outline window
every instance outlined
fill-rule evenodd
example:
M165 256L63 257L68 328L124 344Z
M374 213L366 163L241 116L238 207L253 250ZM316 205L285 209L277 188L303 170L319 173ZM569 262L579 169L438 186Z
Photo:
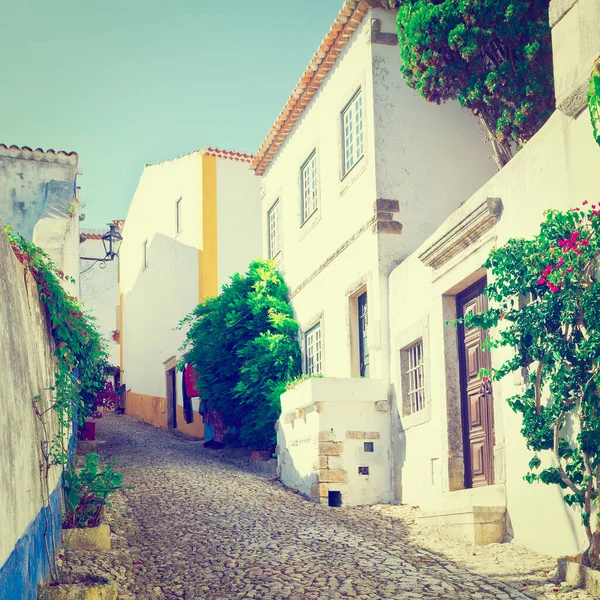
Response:
M176 232L177 234L181 232L182 230L182 198L179 198L176 202Z
M278 199L268 212L269 258L273 258L278 255L281 250L280 215L280 204Z
M320 323L308 330L305 334L306 366L306 374L320 374L322 371L322 354L321 331Z
M362 93L360 88L342 112L342 137L343 159L343 177L349 172L363 156L364 152L363 119L363 112Z
M424 363L423 341L422 339L402 351L401 364L402 362L402 374L405 381L403 388L404 393L403 406L405 415L409 415L421 411L425 406L425 395L424 374L423 361Z
M302 203L302 225L316 212L318 206L317 168L316 163L316 151L315 149L303 165L301 169Z
M148 261L147 246L148 242L146 239L143 243L143 269L146 269L148 266Z

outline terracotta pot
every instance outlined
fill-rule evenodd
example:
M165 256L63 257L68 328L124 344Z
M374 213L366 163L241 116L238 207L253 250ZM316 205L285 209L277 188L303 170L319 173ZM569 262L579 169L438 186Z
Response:
M265 460L269 460L271 457L271 453L267 451L253 451L251 454L251 462L255 462Z

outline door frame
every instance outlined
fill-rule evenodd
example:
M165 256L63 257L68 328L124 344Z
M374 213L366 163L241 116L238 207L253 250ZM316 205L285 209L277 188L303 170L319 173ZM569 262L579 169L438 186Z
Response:
M173 358L166 362L165 363L165 388L166 410L166 427L169 429L177 429L177 383L176 360L177 359Z
M467 367L465 357L465 330L464 323L460 323L457 332L460 394L460 403L464 469L464 489L471 489L484 486L473 486L471 447L469 429L469 406L467 384ZM487 284L487 278L485 275L456 295L456 312L458 319L463 317L463 309L465 302L480 295ZM491 431L486 431L489 444L489 465L490 469L488 485L495 485L495 458L494 454L495 442L495 433L494 429L495 413L493 394L490 385L490 392L492 396L492 405L488 408L491 419L490 423Z

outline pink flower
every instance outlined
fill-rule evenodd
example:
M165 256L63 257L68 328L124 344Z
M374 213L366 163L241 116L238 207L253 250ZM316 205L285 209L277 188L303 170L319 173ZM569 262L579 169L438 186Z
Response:
M589 244L589 240L581 240L580 243L583 246L588 246Z
M59 559L64 559L64 555L61 553L59 553L58 556Z
M564 262L564 258L561 256L558 261L557 266L557 267L561 267L562 266Z
M573 270L573 268L572 267L568 267L567 270L568 272L572 272Z
M543 285L546 281L547 280L543 277L539 277L541 278L538 278L537 282L539 285Z
M582 203L582 205L587 205L588 203L587 199L586 201L585 199Z

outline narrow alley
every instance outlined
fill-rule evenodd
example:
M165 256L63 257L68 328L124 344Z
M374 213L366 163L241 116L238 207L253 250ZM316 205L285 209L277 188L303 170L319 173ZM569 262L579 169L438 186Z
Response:
M385 598L520 599L545 596L540 587L535 595L522 577L514 579L521 558L506 577L509 582L469 570L422 546L402 522L371 508L332 508L312 503L261 475L246 471L240 461L225 458L221 452L204 449L201 442L151 426L124 415L109 414L98 423L99 450L104 460L118 459L118 470L125 474L125 484L133 487L116 496L106 518L113 532L113 550L106 555L66 551L66 570L92 569L115 578L120 588L119 598L132 599L173 598L222 600L245 599L316 599L358 598L366 600ZM570 592L562 588L560 598L588 598L582 590Z

